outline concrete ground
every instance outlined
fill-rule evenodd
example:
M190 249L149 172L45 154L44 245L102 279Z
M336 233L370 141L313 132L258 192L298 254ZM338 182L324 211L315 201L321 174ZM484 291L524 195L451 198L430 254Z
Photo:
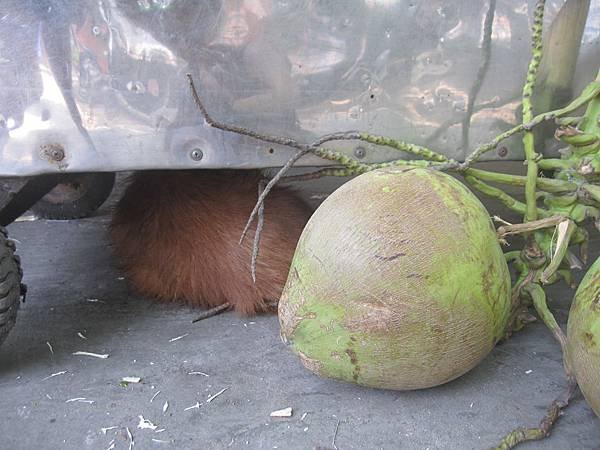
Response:
M477 368L455 381L434 389L411 392L396 392L368 389L320 378L307 371L279 338L276 316L241 319L230 312L192 325L198 311L184 307L162 305L136 295L114 267L106 237L109 209L105 207L93 218L67 222L34 221L16 223L8 227L22 257L29 293L12 334L0 349L0 449L128 449L132 438L136 449L312 449L316 447L353 449L485 449L497 444L503 435L516 426L537 424L551 401L565 385L558 346L542 323L534 323L494 350ZM579 394L559 421L550 439L521 446L525 449L600 449L600 422ZM551 306L563 325L573 292L563 286L550 288ZM294 408L291 418L271 418L270 412L288 407ZM109 355L107 359L73 355L77 350ZM122 377L141 377L141 382L121 385ZM600 240L596 233L592 258L600 254ZM141 417L151 422L140 427Z

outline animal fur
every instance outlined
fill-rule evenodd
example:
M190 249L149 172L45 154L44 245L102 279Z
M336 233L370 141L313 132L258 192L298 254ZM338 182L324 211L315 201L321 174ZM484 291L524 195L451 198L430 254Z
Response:
M258 183L261 177L258 171L193 170L189 171L145 171L136 173L116 206L110 227L113 250L123 270L134 287L142 294L169 302L182 302L199 307L215 307L228 302L235 311L243 315L274 311L273 303L278 301L284 286L298 239L311 214L311 209L289 190L280 188L272 190L266 200L264 227L261 236L256 285L252 280L250 266L254 230L250 232L240 246L239 241L242 230L257 199Z

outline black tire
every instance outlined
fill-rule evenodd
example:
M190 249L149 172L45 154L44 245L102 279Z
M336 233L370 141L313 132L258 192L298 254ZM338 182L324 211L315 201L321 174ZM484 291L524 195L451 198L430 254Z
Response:
M15 253L15 245L13 241L8 240L6 230L0 227L0 346L4 341L8 334L15 324L16 320L17 312L19 308L21 299L25 292L25 288L22 284L22 271L19 258Z
M109 197L115 184L115 173L86 173L70 175L39 201L31 209L36 216L44 219L59 220L75 219L89 216L101 206Z

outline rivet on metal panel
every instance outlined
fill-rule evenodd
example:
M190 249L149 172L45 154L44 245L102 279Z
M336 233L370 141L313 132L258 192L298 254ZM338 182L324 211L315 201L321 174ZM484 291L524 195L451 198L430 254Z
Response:
M355 149L354 152L355 157L359 158L360 159L364 158L366 155L366 150L365 148L360 146Z
M190 153L191 160L198 161L202 160L203 156L203 153L201 149L195 148Z
M45 144L40 147L43 155L52 160L58 162L62 161L65 157L65 152L64 148L61 144L55 143Z

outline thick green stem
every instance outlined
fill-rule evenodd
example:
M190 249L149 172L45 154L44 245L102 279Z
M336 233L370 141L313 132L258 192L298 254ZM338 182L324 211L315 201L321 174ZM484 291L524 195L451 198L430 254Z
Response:
M478 179L472 176L466 176L465 181L474 188L487 196L497 199L510 209L521 214L525 214L526 210L526 205L510 196L500 189L489 185ZM540 209L539 212L542 217L548 217L551 215L547 210Z
M492 172L470 168L462 172L465 174L473 176L481 180L516 186L525 186L527 181L527 177L523 176ZM573 192L577 190L577 185L571 182L549 178L536 178L536 186L542 190L553 193L564 192Z
M575 168L575 163L571 161L560 159L543 159L538 162L539 169L544 170L567 170Z
M491 186L471 176L466 176L465 181L470 185L477 190L490 197L497 199L510 209L521 214L525 214L525 205L504 192L500 189Z
M567 342L566 337L556 320L554 316L547 306L546 297L544 290L538 283L531 283L523 287L523 290L529 294L533 302L535 308L538 314L546 326L549 328L553 335L560 345L563 356L566 354L566 348ZM563 359L567 376L571 376L571 371L565 359Z

